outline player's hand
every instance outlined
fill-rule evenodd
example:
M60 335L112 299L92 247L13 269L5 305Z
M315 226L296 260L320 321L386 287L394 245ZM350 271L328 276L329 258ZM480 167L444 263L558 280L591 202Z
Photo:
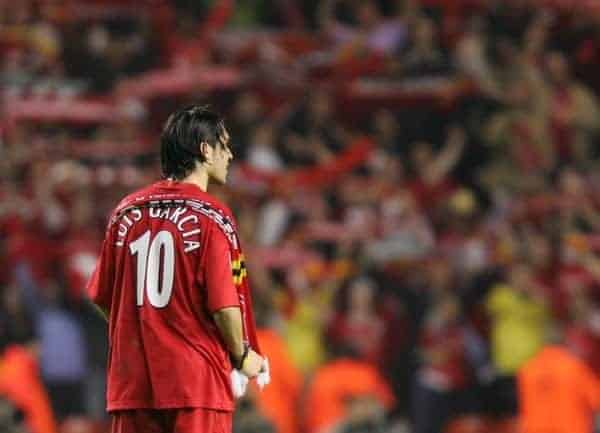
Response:
M261 390L267 385L270 383L270 369L268 359L269 358L265 357L263 359L263 365L259 374L256 378L256 382L260 390Z
M250 350L245 360L244 359L243 367L241 371L243 373L249 378L253 378L257 376L261 371L263 367L263 359L258 353L253 350Z
M233 394L235 398L240 398L244 396L246 392L247 387L249 380L247 376L240 372L236 369L232 369L230 376L232 389Z

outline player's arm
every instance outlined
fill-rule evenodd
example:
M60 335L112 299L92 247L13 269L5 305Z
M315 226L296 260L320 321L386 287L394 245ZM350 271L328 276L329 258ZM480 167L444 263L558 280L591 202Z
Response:
M233 360L234 366L249 377L254 377L260 373L263 363L263 358L250 348L244 345L243 336L243 328L241 312L239 307L227 307L218 310L213 313L213 317L219 331Z
M89 300L101 316L107 321L109 317L109 307L111 303L114 270L112 250L112 243L105 239L102 246L102 250L93 274L88 282L86 290Z
M210 312L228 351L230 352L234 366L240 370L249 377L254 377L259 373L262 365L262 357L253 350L244 346L244 331L238 293L233 281L233 277L229 243L219 228L212 226L208 240L204 272L206 285L207 305Z

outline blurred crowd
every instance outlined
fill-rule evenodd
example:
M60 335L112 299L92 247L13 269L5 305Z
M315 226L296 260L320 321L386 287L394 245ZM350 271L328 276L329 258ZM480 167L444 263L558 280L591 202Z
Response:
M215 1L0 0L0 265L0 430L12 433L103 433L107 427L104 409L106 326L86 299L84 287L95 265L108 214L123 195L160 178L157 136L168 113L187 103L206 103L224 113L234 146L235 164L228 185L212 190L234 209L247 254L263 349L270 357L274 382L264 392L254 392L239 404L234 429L238 433L461 432L453 420L468 413L488 423L485 431L511 432L519 403L517 373L549 342L562 344L600 374L600 10L597 3L525 0L401 0Z

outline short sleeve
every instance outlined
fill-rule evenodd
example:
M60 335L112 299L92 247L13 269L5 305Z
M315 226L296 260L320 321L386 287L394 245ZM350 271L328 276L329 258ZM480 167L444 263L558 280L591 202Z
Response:
M103 242L101 253L92 276L88 282L86 291L92 302L103 308L108 309L110 308L112 297L112 287L114 280L114 263L112 247L112 243L106 238Z
M232 269L230 248L229 243L223 232L213 224L207 242L205 260L203 264L204 268L208 310L214 312L222 308L240 306L238 292L234 284Z

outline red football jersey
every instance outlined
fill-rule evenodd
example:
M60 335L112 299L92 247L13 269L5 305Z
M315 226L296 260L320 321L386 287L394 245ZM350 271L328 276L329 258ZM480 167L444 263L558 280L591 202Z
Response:
M113 213L106 235L97 267L88 285L88 293L95 303L109 310L109 350L107 402L109 411L118 409L198 407L230 411L234 409L230 380L231 365L228 353L211 316L212 312L225 307L239 306L239 297L233 281L229 244L226 235L217 224L216 220L181 201L168 205L156 199L173 195L206 203L222 217L232 220L231 211L193 184L170 181L161 181L126 197Z

